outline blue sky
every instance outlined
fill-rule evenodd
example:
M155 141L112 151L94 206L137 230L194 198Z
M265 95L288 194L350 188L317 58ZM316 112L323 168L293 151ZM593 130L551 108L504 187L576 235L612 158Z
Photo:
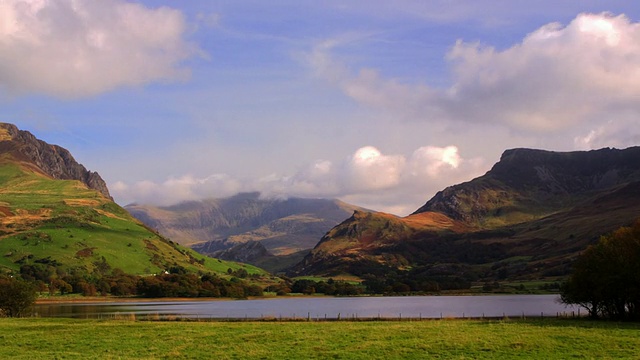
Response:
M76 159L105 178L118 204L135 202L165 205L185 200L230 196L241 191L260 191L266 196L336 197L358 205L406 216L441 189L486 173L506 148L527 147L564 151L640 145L640 6L630 1L212 1L101 1L0 0L0 119L30 131L43 140L68 148Z

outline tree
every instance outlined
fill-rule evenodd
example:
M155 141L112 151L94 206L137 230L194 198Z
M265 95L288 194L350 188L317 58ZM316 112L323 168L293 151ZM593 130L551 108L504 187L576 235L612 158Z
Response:
M601 238L598 243L587 248L574 263L573 272L568 281L561 287L561 301L566 304L575 304L585 307L593 318L602 317L617 319L635 320L640 319L640 218L633 226L620 228L611 234Z
M0 278L0 310L5 316L12 317L21 317L28 313L29 310L35 301L37 295L35 286L30 283L12 278Z

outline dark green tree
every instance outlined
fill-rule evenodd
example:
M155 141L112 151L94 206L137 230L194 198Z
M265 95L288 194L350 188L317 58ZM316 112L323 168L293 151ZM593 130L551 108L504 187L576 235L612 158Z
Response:
M575 304L585 307L593 318L602 317L614 319L633 320L640 319L640 219L632 227L623 227L610 234L601 238L598 243L587 248L574 263L573 272L568 280L561 288L561 301L566 304Z
M12 278L0 278L0 311L4 316L13 317L21 317L27 315L37 296L36 289L34 285L25 281Z

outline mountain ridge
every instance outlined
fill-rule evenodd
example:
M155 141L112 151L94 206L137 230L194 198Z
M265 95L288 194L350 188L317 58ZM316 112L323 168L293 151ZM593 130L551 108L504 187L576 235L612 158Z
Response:
M505 151L498 162L484 175L469 181L448 187L439 192L411 215L402 218L374 212L364 217L357 214L330 230L310 253L289 271L290 275L334 276L345 273L360 276L375 273L384 276L399 271L420 271L424 274L442 276L443 267L450 270L447 276L463 277L465 282L480 279L493 281L506 274L520 278L567 274L573 257L603 234L634 221L640 214L640 147L625 149L604 149L580 152L558 152L530 149L513 149ZM433 219L431 226L415 221L420 216Z
M438 193L412 214L430 211L439 212L452 218L469 222L481 220L485 216L503 217L519 208L523 211L522 216L529 219L552 213L562 206L573 205L593 192L612 187L636 179L640 180L640 170L634 160L640 158L640 146L621 150L608 148L587 151L561 152L521 148L506 150L496 164L483 176L468 182L448 187ZM490 226L486 223L479 226Z
M105 181L100 176L97 172L90 171L76 161L69 151L57 145L52 145L38 139L29 131L19 130L17 126L7 123L0 123L0 153L10 153L14 155L17 160L21 160L34 165L43 173L54 179L67 180L79 180L90 188L98 191L108 199L113 200L110 194Z

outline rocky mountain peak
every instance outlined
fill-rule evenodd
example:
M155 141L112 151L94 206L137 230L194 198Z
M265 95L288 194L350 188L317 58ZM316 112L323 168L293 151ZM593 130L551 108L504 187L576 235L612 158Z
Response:
M52 145L38 139L28 131L19 130L15 125L7 123L0 123L0 149L13 155L17 160L24 161L34 165L45 174L55 179L68 180L79 180L90 188L98 191L106 197L112 200L105 182L97 172L88 171L85 167L77 162L68 150L56 145Z
M607 148L588 151L559 152L521 148L506 150L499 161L485 175L468 182L449 187L439 192L415 213L431 211L442 213L454 219L469 222L483 221L483 219L501 217L500 223L530 219L531 217L553 212L557 208L574 204L595 191L612 188L633 181L640 180L640 147L633 147L622 150ZM506 220L507 213L519 215L512 216L512 220Z

